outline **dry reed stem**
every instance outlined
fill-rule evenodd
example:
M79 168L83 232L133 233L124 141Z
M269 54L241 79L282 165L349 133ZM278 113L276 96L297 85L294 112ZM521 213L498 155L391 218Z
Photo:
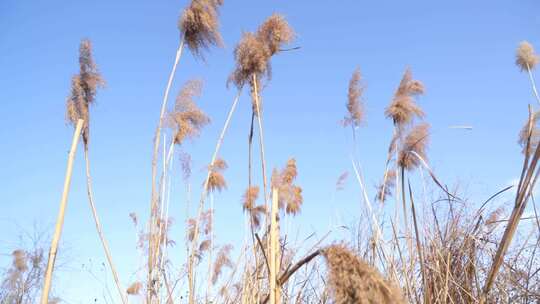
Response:
M279 206L279 190L273 187L272 196L272 200L270 224L270 240L269 269L270 267L269 275L270 297L270 304L278 304L277 292L276 279L278 270L277 266L278 258L277 260L278 250L277 245L279 238L279 230L277 221Z
M199 220L196 220L194 227L193 239L191 241L191 249L188 262L188 270L189 292L188 300L190 304L194 304L193 283L193 266L194 256L196 249L199 231ZM236 109L241 92L241 89L239 89L235 98L232 104L221 132L216 145L210 164L210 169L214 164L218 155L226 133L233 115ZM201 218L205 200L208 193L209 179L210 179L211 171L209 168L206 179L203 186L203 190L201 196L198 208L197 219Z
M68 156L67 166L62 195L60 203L60 207L55 227L55 231L51 243L51 247L49 252L47 266L44 278L44 282L40 304L47 304L49 300L49 296L52 280L52 276L57 253L58 246L62 231L70 186L73 167L73 163L84 122L80 118L77 122L73 136L71 147Z
M268 210L267 195L267 183L266 166L265 155L263 131L262 118L262 114L260 110L259 101L259 97L257 83L257 78L256 73L252 75L254 86L255 94L254 94L256 113L259 129L258 127L259 133L259 144L260 148L261 160L263 180L263 199L265 208ZM268 212L267 215L268 217Z
M101 242L110 268L113 275L114 281L121 298L123 304L127 304L127 299L124 293L124 289L120 281L118 273L112 259L112 257L108 243L104 235L98 214L95 205L93 197L92 182L90 172L90 166L88 152L88 148L85 144L84 151L85 163L86 171L87 193L88 198L92 213L94 219L97 232Z

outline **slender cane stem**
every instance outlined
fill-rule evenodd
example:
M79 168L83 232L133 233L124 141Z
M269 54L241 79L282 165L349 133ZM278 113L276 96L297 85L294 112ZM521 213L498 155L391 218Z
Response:
M57 254L58 244L61 236L64 220L71 180L74 159L83 125L84 121L82 120L78 120L73 136L71 147L69 152L66 172L60 205L60 209L58 214L54 233L49 253L46 271L44 279L44 286L42 292L40 304L47 304L52 281L52 275Z

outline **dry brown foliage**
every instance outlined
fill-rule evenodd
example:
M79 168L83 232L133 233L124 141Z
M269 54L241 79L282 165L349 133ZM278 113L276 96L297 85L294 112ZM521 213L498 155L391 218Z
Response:
M516 59L515 63L522 71L533 70L538 63L540 59L538 55L535 52L533 47L530 43L526 41L522 41L519 45L516 52Z
M224 2L220 0L192 0L189 6L183 12L178 24L179 29L183 33L185 42L191 51L195 56L202 57L202 51L208 49L212 46L222 46L222 39L219 32L218 9Z
M357 304L386 303L388 304L405 303L403 298L399 289L389 282L385 280L377 270L363 261L352 251L343 245L333 245L324 249L322 253L327 263L328 269L327 283L333 297L334 303L339 304L353 303Z
M138 295L140 292L142 288L142 283L140 282L134 282L127 288L126 293L129 295Z

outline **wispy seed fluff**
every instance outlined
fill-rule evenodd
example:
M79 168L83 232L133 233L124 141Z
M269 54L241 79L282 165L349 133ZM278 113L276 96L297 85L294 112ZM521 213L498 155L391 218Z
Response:
M66 115L68 122L75 126L79 119L84 119L84 124L82 133L84 143L88 145L89 135L89 108L95 101L97 90L97 88L104 86L105 82L98 70L92 55L92 45L90 40L85 39L81 41L79 49L79 74L73 76L72 78L71 91L66 103Z
M19 249L12 251L13 261L13 265L18 271L23 272L27 270L28 270L27 259L27 255L25 251Z
M363 84L361 84L361 77L360 70L356 69L353 74L349 82L348 93L348 100L346 105L347 111L347 115L344 120L344 125L347 126L349 125L358 126L362 123L364 116L364 106L362 102L362 96L364 88Z
M258 186L250 186L246 191L242 197L243 210L248 213L251 219L251 223L253 224L254 228L259 228L261 221L261 216L266 212L266 208L262 205L257 206L256 203L260 191Z
M208 190L211 192L217 191L221 191L227 187L226 181L222 174L223 171L228 167L226 163L223 159L216 159L213 165L209 166L210 174L208 182Z
M278 200L280 209L285 209L286 213L295 215L300 212L300 209L303 203L302 188L294 184L297 174L296 159L292 158L288 160L288 161L284 169L280 172L276 169L273 170L271 181L272 188L278 188Z
M429 140L429 130L430 126L426 123L422 123L412 128L407 135L404 140L400 151L398 157L398 165L408 170L413 170L419 166L420 160L416 156L411 153L413 151L426 161L427 158L426 153L427 147Z
M188 47L195 56L202 57L202 51L208 49L212 46L222 46L222 39L219 32L218 9L224 2L220 0L192 0L189 6L183 12L179 20L178 27L184 36L184 40Z
M202 81L198 80L190 80L182 88L177 97L174 109L169 115L170 123L175 130L174 139L175 144L182 144L185 139L197 137L200 133L203 127L207 125L210 121L208 117L195 103L194 98L201 96L202 86Z
M525 154L534 152L540 141L540 131L538 128L538 124L540 120L540 111L535 111L537 112L532 113L530 118L526 121L519 134L518 142L522 148L522 152Z
M292 29L289 25L286 20L282 15L274 13L261 25L257 31L257 36L260 40L264 42L269 51L270 55L276 54L280 49L282 45L288 43L292 42L294 37L294 33Z
M391 103L385 111L386 117L391 118L396 126L402 127L413 120L416 117L422 118L425 114L422 110L416 103L414 99L415 97L424 93L424 85L419 81L413 79L411 69L407 68L398 87Z
M214 264L213 271L211 279L212 284L215 285L217 281L221 275L225 267L229 268L233 268L233 264L230 258L230 253L233 249L232 245L224 245L219 251L216 260Z
M406 303L402 295L400 289L384 279L378 271L363 261L349 249L343 245L333 245L324 249L322 253L327 263L328 269L328 276L327 281L335 304L371 304L375 303L382 304L393 304Z
M377 200L381 203L383 203L391 196L393 191L395 187L396 178L396 174L395 170L389 170L386 174L386 176L381 183L381 184L378 185L377 189L377 193L376 200Z
M516 52L516 64L522 71L533 70L538 63L540 58L535 52L533 47L530 43L526 41L522 41L519 45Z

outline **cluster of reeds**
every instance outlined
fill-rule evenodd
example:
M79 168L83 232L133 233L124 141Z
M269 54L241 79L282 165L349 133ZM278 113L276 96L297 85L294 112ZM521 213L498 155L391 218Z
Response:
M218 28L221 0L192 0L181 15L179 22L180 42L164 94L153 144L149 222L141 229L137 214L129 214L137 228L137 245L146 264L141 274L125 290L115 267L95 207L89 168L88 149L90 138L90 109L96 98L97 89L104 83L93 59L90 41L82 40L79 59L80 72L72 78L71 92L67 102L67 118L75 129L59 216L47 266L41 304L51 303L48 295L66 205L73 160L79 135L82 134L86 164L87 191L94 221L122 302L127 303L130 298L139 297L146 303L244 303L248 304L307 303L533 303L540 300L540 264L536 253L540 240L540 221L536 213L532 220L536 224L526 239L513 242L528 202L532 200L539 169L540 152L537 109L529 105L529 118L520 133L519 142L523 148L524 159L512 209L491 208L491 203L511 188L503 189L477 208L439 180L429 164L427 154L431 126L424 121L425 115L417 100L426 91L423 83L413 78L411 69L406 69L384 114L394 126L381 182L373 192L366 185L360 159L361 145L356 134L366 119L364 93L366 87L359 69L355 70L349 82L343 126L352 128L351 166L361 192L361 200L368 216L359 224L362 234L357 235L356 245L329 242L323 236L310 247L295 246L283 225L285 219L298 215L303 207L302 187L297 184L297 159L290 158L282 169L275 169L268 181L263 126L262 93L271 77L271 59L293 40L294 32L282 15L273 14L253 32L245 32L234 51L236 66L226 82L235 84L237 91L206 169L199 200L192 215L188 195L185 227L186 261L180 265L172 265L169 249L174 243L171 233L172 218L169 214L173 161L179 154L187 192L191 194L191 158L184 148L189 140L198 138L210 119L196 103L202 95L202 81L188 81L181 89L173 106L166 106L184 45L199 59L210 47L223 45ZM228 164L220 156L221 147L245 86L250 88L251 124L248 133L248 163L247 186L239 207L247 213L243 245L234 252L232 245L216 243L214 229L214 196L227 189L225 174ZM524 41L517 50L516 65L528 74L535 97L540 104L532 71L539 60L530 44ZM16 251L8 284L19 284L24 273L30 273L27 253ZM254 179L252 154L255 129L257 127L262 178ZM414 191L418 184L429 187L435 197L428 198L425 188L421 196ZM335 189L343 189L347 172L338 179ZM373 197L381 204L373 204Z

